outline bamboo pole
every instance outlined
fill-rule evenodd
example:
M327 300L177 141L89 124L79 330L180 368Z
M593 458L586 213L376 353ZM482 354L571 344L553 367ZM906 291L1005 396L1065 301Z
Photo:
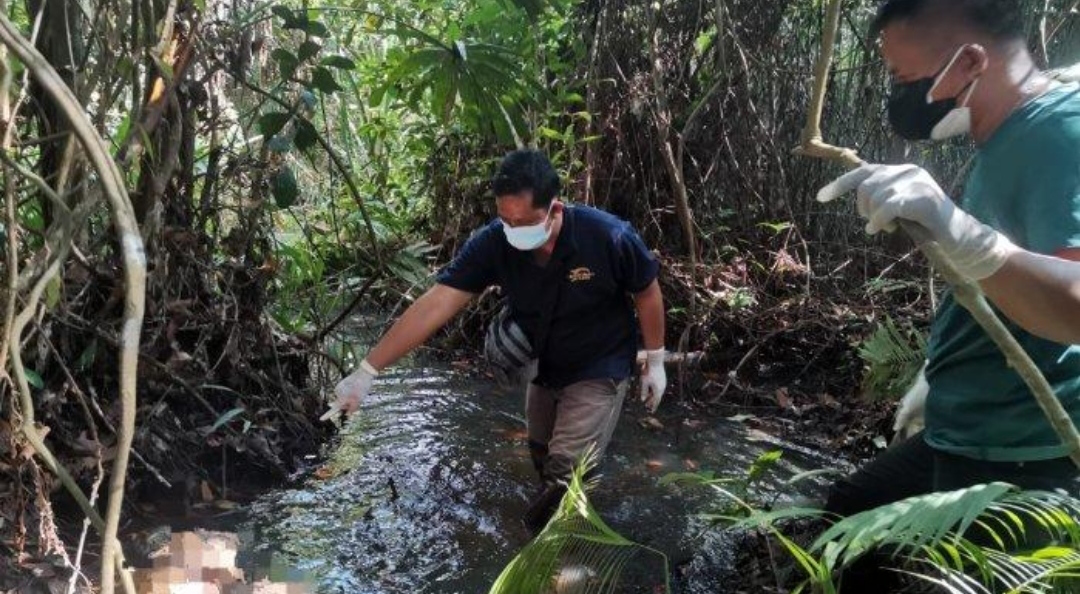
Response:
M1061 441L1068 449L1069 457L1080 468L1080 433L1043 374L990 306L977 283L962 276L957 270L926 229L913 222L900 220L899 224L951 287L955 301L966 309L1001 351L1010 366L1020 375ZM823 35L822 46L816 64L812 101L800 146L794 150L799 155L836 161L852 168L866 164L853 149L831 146L823 141L820 125L827 88L827 79L834 49L840 14L841 0L830 0Z

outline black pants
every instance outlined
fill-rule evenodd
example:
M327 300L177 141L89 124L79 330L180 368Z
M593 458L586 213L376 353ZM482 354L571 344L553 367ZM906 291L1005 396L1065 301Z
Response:
M920 432L908 440L887 450L851 475L836 482L831 488L826 505L827 511L843 516L851 515L906 498L932 492L953 490L996 481L1011 483L1025 490L1045 490L1064 489L1071 494L1077 494L1076 480L1080 472L1069 458L1032 462L993 462L969 458L936 450L925 443L924 434ZM896 583L896 574L877 569L883 559L871 557L844 572L843 587L845 592L885 592Z

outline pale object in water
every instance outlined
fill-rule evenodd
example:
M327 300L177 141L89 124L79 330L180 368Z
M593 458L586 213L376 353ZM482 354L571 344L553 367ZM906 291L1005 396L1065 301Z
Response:
M589 591L590 586L595 584L598 574L592 568L582 565L569 565L559 569L552 582L552 587L547 594L583 594Z

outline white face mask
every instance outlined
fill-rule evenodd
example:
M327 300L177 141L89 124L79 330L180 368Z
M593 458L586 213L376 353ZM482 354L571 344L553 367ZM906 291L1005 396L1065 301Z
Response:
M509 226L506 222L502 221L504 233L509 244L516 249L523 251L531 251L540 248L549 240L552 231L548 226L548 222L554 203L553 201L543 221L535 225L514 227Z
M970 85L962 102L947 113L933 128L931 132L931 140L940 141L970 133L971 127L971 113L968 103L980 79L976 78ZM967 46L965 45L958 49L952 58L938 76L933 85L927 93L927 103L933 103L933 92Z

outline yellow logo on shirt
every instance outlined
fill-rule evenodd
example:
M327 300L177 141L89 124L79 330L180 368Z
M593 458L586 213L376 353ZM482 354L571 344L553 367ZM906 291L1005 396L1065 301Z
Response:
M590 281L594 276L594 272L586 267L579 267L570 271L568 275L568 280L573 283Z

